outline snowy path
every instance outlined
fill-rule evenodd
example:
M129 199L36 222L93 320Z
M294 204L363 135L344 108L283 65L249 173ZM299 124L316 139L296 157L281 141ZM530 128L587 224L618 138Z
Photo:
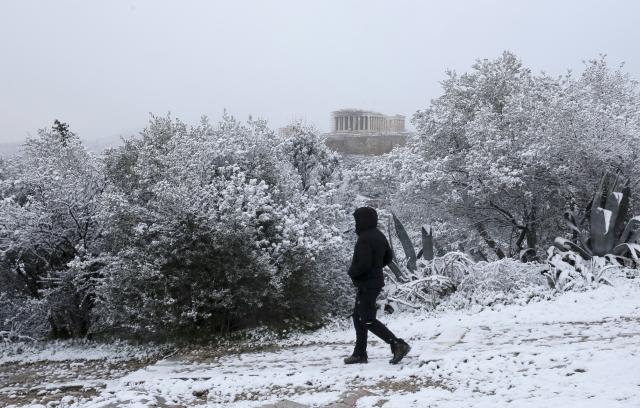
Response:
M298 407L303 406L352 407L499 407L503 406L532 407L565 406L594 407L640 407L640 287L636 281L621 282L616 288L603 287L591 292L566 294L554 300L475 313L451 312L435 318L408 314L384 316L383 320L412 345L412 351L399 366L388 365L390 353L386 345L371 340L368 365L343 366L342 358L351 352L353 335L350 329L324 330L290 340L279 350L239 354L195 362L185 357L174 356L107 382L106 389L80 406L113 407L125 404L144 406Z

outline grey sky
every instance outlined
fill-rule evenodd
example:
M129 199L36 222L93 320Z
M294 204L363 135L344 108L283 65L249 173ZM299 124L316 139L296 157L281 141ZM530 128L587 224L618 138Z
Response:
M466 71L476 58L496 58L505 48L517 53L528 67L557 74L568 68L581 69L582 61L606 52L612 65L626 60L626 69L639 79L640 1L478 1L314 1L292 0L162 1L158 0L64 1L1 0L0 11L0 142L21 141L28 133L51 124L55 117L65 121L85 140L111 140L138 132L147 124L149 111L160 115L168 112L190 123L205 114L215 121L226 107L237 118L246 119L249 114L266 118L274 129L300 117L328 131L330 110L352 107L410 116L439 94L446 67Z

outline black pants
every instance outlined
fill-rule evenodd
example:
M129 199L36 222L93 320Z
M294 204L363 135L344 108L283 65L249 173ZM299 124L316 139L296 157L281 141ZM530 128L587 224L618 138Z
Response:
M376 299L382 288L358 288L356 298L353 316L353 320L356 333L356 344L353 355L360 356L366 356L367 339L368 331L370 331L385 342L391 344L398 340L394 334L382 323L376 319Z

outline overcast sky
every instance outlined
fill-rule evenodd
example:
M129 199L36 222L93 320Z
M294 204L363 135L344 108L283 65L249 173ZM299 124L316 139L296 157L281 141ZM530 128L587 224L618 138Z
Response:
M466 71L476 58L496 58L505 48L514 52L531 68L559 75L568 68L581 69L582 61L606 52L612 65L625 61L627 71L640 80L640 1L533 1L416 1L314 1L292 0L162 1L158 0L62 1L1 0L0 5L0 142L20 141L42 127L50 126L55 118L65 121L85 140L112 140L137 133L147 124L149 112L162 115L168 112L190 123L204 114L217 121L225 108L241 120L251 115L266 118L273 128L285 125L293 118L303 118L326 132L331 110L350 107L410 116L439 94L445 68Z

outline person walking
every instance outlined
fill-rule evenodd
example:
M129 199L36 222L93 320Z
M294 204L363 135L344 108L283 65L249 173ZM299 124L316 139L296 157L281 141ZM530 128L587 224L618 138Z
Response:
M383 267L391 263L394 255L384 234L377 228L378 218L376 210L370 207L360 207L355 210L353 215L355 219L355 231L358 236L355 246L352 260L348 273L357 290L354 310L352 315L356 334L356 344L352 355L344 359L344 364L368 363L368 358L366 350L368 332L370 331L385 342L390 345L393 356L389 362L393 364L399 363L410 350L410 346L402 339L396 337L383 323L376 319L376 299L384 285Z

